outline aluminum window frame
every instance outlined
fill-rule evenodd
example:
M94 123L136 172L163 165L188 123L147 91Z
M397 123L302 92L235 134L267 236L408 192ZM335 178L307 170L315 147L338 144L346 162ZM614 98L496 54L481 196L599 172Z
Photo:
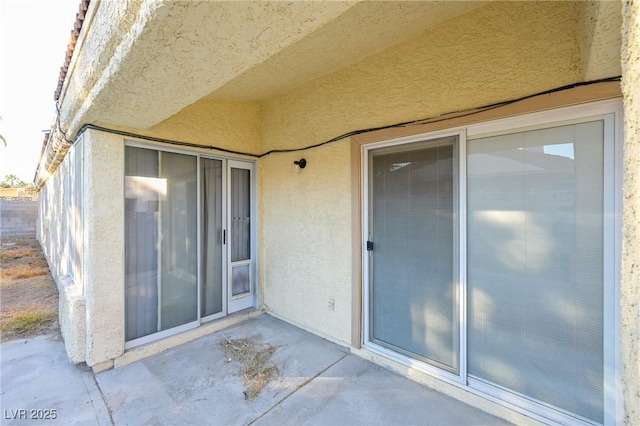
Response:
M463 225L466 221L466 212L461 211L464 204L460 202L466 199L466 185L461 177L466 175L466 162L460 162L460 156L466 143L466 137L462 128L443 131L426 133L363 145L361 149L363 196L363 203L362 207L363 217L362 225L363 247L370 238L371 220L370 202L371 198L370 177L370 160L371 152L383 148L421 145L435 147L441 145L437 140L448 137L457 137L457 142L453 144L455 158L454 177L457 186L454 191L458 198L454 203L457 207L456 230L454 237L458 236L458 242L453 241L457 249L458 264L456 268L458 281L458 356L458 374L439 368L434 365L413 358L405 354L396 352L371 340L370 324L371 302L370 282L371 276L371 253L363 248L363 343L369 350L436 377L447 382L460 384L465 383L466 377L466 303L466 267L462 268L461 258L465 260L464 265L466 265L466 252L460 242L466 240L466 230Z
M182 333L199 327L208 322L227 317L229 315L228 310L227 284L228 279L227 268L223 267L223 312L206 316L200 316L202 276L201 265L202 248L201 243L202 238L201 215L201 158L219 160L223 162L223 170L228 171L230 163L235 162L246 165L251 171L251 209L252 219L251 240L251 252L252 268L250 268L250 277L252 288L252 307L257 308L260 281L258 275L259 268L258 249L258 220L259 198L256 190L259 184L257 173L257 158L246 155L229 155L217 152L213 152L208 148L181 147L161 142L154 142L139 138L127 138L123 140L124 147L132 147L153 150L159 152L173 153L192 156L196 158L197 223L197 243L198 247L197 266L197 316L196 320L165 330L160 331L124 342L124 349L126 350ZM230 179L224 174L223 179L223 196L226 202L229 195L227 186ZM224 221L228 218L228 205L223 211ZM223 261L227 261L227 249L225 248ZM122 324L125 328L125 319L123 314ZM123 174L122 178L123 186L125 177ZM122 251L124 257L125 250L124 245ZM125 229L124 216L122 225ZM123 304L127 302L124 298Z
M604 124L604 206L603 237L604 335L604 425L620 424L623 420L623 401L621 385L620 331L621 323L620 300L620 268L622 252L622 226L623 114L622 101L618 98L557 108L460 126L444 130L424 133L365 144L360 147L361 187L362 284L362 343L367 350L434 377L541 421L566 424L573 423L588 425L598 424L556 407L516 395L514 391L503 389L468 376L467 365L467 198L467 144L478 138L601 120ZM458 200L460 223L459 235L460 311L460 375L455 375L433 366L380 346L370 341L370 268L369 253L364 248L370 236L370 177L369 152L379 148L405 145L459 134L458 158L459 174Z

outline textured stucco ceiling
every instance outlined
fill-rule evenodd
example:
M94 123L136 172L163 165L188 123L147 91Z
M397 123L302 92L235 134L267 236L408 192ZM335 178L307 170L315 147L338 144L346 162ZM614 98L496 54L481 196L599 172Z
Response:
M260 1L200 2L143 0L133 2L128 6L123 2L100 1L93 5L94 11L89 28L85 29L85 39L62 101L62 120L70 119L69 128L72 133L84 122L89 122L137 128L148 128L206 95L287 47L332 21L353 6L356 2L268 2Z
M392 2L362 2L352 7L338 17L297 42L276 53L265 61L256 65L222 87L213 91L209 97L216 99L228 99L259 100L268 98L349 64L465 13L481 6L486 2L431 2L421 1L405 2L396 1Z
M118 37L102 37L105 43L120 43L116 46L96 46L112 54L108 60L98 52L84 52L87 59L95 61L81 69L91 69L94 74L101 73L91 87L75 88L88 101L72 115L84 122L147 129L201 98L256 100L268 98L360 59L482 5L478 2L266 2L259 1L221 2L143 2L132 12L127 8L125 17L108 2L99 2L94 23L112 22L112 29L118 27ZM89 37L101 37L95 24ZM79 120L69 126L72 130L81 124ZM100 70L100 61L104 62L105 69ZM78 82L91 80L81 77Z

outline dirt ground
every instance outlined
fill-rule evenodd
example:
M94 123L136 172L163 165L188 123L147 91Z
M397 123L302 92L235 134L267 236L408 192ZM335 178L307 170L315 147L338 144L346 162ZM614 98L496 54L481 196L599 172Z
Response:
M52 332L58 332L58 292L39 244L35 238L4 238L1 240L0 253L0 337L2 342Z

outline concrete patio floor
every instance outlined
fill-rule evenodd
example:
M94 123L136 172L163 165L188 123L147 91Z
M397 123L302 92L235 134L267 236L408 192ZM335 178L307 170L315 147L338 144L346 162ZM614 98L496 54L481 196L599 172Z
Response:
M55 398L46 402L53 408L58 407L58 418L54 423L137 425L141 424L282 425L314 424L325 425L505 425L509 423L402 377L349 353L347 349L267 315L255 318L120 368L98 373L94 381L89 370L67 364L63 369L81 374L79 381L59 382ZM245 400L239 364L226 358L220 341L247 338L256 343L275 346L271 361L280 371L254 400ZM4 344L2 358L2 404L4 409L40 408L37 382L32 388L24 388L27 381L18 379L5 371L9 367L26 375L34 374L19 368L20 360L14 356L11 367L5 361L8 355ZM31 367L44 376L30 378L39 381L47 374L37 362L47 363L47 356L38 359L30 357ZM86 412L71 413L65 407L81 406ZM2 424L21 423L25 421L4 419Z

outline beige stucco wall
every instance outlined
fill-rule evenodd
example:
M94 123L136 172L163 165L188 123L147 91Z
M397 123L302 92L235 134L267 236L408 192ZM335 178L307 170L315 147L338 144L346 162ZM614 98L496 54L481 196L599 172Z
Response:
M63 90L60 113L63 126L73 135L85 122L111 126L126 126L147 129L218 88L275 53L298 41L342 14L354 5L357 1L325 2L271 2L253 1L231 2L191 2L124 0L115 2L110 1L92 2L79 41L80 48L74 58ZM153 108L149 108L147 103L152 98L154 102Z
M621 33L620 29L622 24L621 4L616 1L587 1L582 6L583 27L582 36L577 38L581 50L583 73L585 82L613 76L621 75L620 49L621 45Z
M488 4L379 53L264 102L247 102L201 99L149 129L121 128L156 137L253 153L282 148L299 148L312 145L349 131L407 121L503 101L587 79L619 75L621 66L615 58L616 43L615 25L609 26L597 37L584 37L593 16L615 16L615 7L573 2L527 2ZM260 284L265 308L272 314L338 342L349 344L351 337L351 275L354 262L351 245L352 219L352 182L350 140L345 140L303 152L267 155L259 160ZM124 348L123 171L123 137L96 131L85 132L86 177L85 181L84 284L82 297L65 296L60 308L79 313L69 314L67 330L85 330L76 334L72 359L96 365L122 355ZM64 234L64 164L47 183L41 200L50 199L51 204L43 208L41 236L54 265L63 264L59 232ZM638 353L637 261L627 261L622 280L637 284L627 286L622 299L632 314L623 318L632 327L624 339L627 354ZM78 82L69 86L67 97L92 100L118 82L109 80L106 65L95 74L73 74ZM83 49L88 56L80 61L89 62L92 54L102 57L111 51L118 60L124 60L124 51L117 55L113 43L124 42L113 33L107 51L96 44ZM625 379L631 389L638 389L638 366L630 354L625 356ZM632 173L625 186L637 206L637 183ZM305 157L308 167L295 175L292 161ZM624 240L629 253L639 253L637 237ZM63 111L79 121L87 105ZM629 150L627 170L637 167L638 155ZM628 90L628 111L638 111L637 100ZM113 15L119 12L120 5L101 2ZM135 2L126 12L134 19L141 2ZM638 57L637 46L629 49L632 63ZM632 227L637 213L625 211ZM627 132L637 129L639 123L628 121ZM92 25L109 29L108 22L95 21ZM135 27L128 14L122 25ZM637 71L630 77L637 85ZM627 402L638 394L626 394ZM164 82L175 89L179 83ZM638 234L633 228L626 235Z
M76 142L72 150L81 145L84 149L81 164L83 174L82 185L83 214L78 214L77 233L70 232L70 216L72 212L70 182L75 173L81 173L70 160L72 156L67 156L39 193L40 213L38 235L59 291L59 320L61 332L69 359L75 363L85 362L92 365L117 357L124 352L124 272L123 249L124 197L123 188L124 164L124 143L122 137L91 130L84 133ZM72 276L72 244L79 244L78 277ZM82 241L76 243L73 237L82 235Z
M69 176L78 172L67 155L56 172L47 182L39 194L39 217L37 234L59 293L59 325L69 359L75 363L83 362L85 358L85 311L84 282L71 276L70 251L73 237L69 234L69 219L70 183Z
M462 110L514 98L576 82L583 78L578 41L580 4L560 2L526 2L522 3L493 3L444 24L396 46L264 103L264 149L299 147L322 141L351 130L401 122L428 117L454 110Z
M326 147L305 152L267 156L260 160L261 228L260 272L264 305L267 311L332 340L348 343L350 339L351 309L351 216L350 145L348 139ZM293 160L307 159L307 167L295 174Z
M623 229L621 277L621 303L622 321L621 338L622 376L625 410L625 425L640 425L640 242L640 2L632 0L623 2L624 23L622 29L624 42L622 52L623 87L625 119L624 133L623 206Z
M84 155L86 164L83 189L84 197L84 272L86 307L86 363L90 366L121 355L124 350L124 252L124 142L121 136L90 130L84 133Z
M174 115L148 130L136 133L151 136L232 150L236 150L246 153L255 155L261 153L261 108L257 102L214 100L204 98L188 106Z
M585 70L582 59L582 22L585 12L583 3L552 2L491 3L373 56L263 103L263 150L302 147L318 143L349 131L423 118L512 99L583 80ZM348 343L350 333L351 295L349 291L352 261L351 240L350 169L348 141L344 141L299 153L270 155L260 159L261 195L261 274L267 310L280 317L338 341ZM306 157L310 163L300 175L294 175L291 169L293 158ZM613 62L601 65L599 73L608 76L616 76L620 66ZM328 308L331 298L335 298L334 311Z

